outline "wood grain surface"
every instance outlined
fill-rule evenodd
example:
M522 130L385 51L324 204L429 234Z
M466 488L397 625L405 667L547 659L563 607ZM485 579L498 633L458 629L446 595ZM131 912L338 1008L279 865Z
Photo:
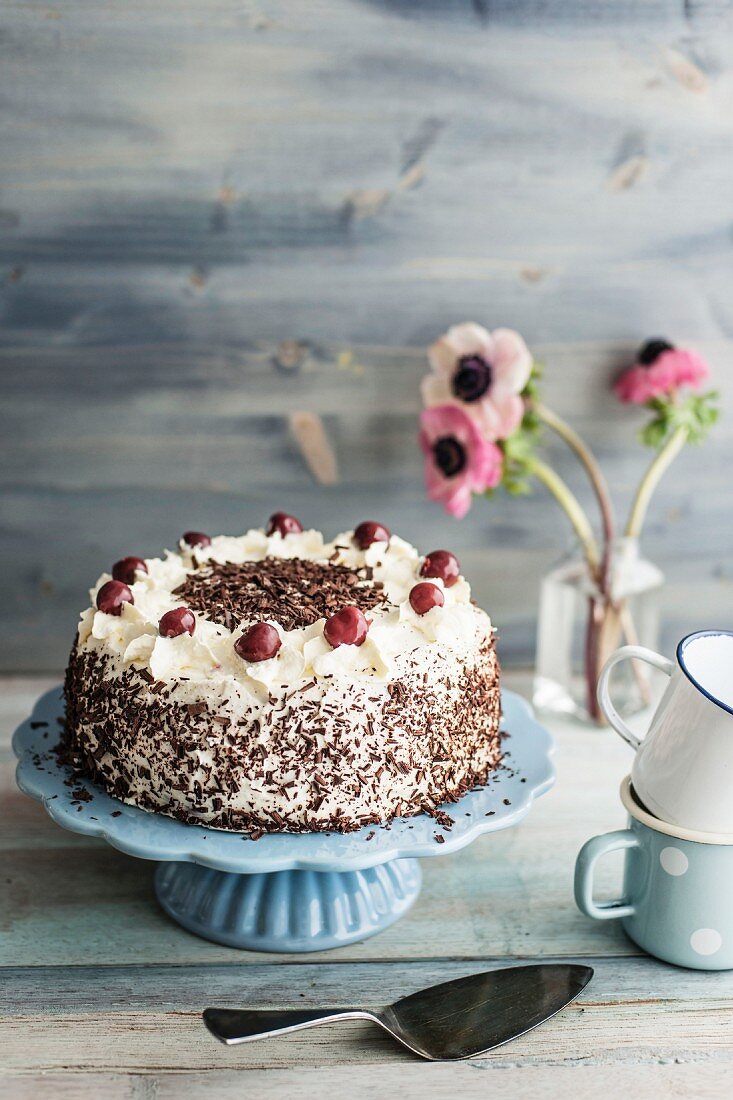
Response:
M643 337L660 332L709 353L728 402L733 331L730 206L733 19L726 1L535 0L315 0L181 0L177 3L10 0L0 8L0 83L3 153L0 165L0 590L0 669L45 670L61 667L87 587L120 554L155 554L186 528L240 531L282 506L331 531L372 515L428 549L447 543L461 552L478 594L501 626L504 661L531 661L538 580L570 543L564 523L540 492L532 502L496 500L457 526L424 500L414 431L424 347L449 324L465 318L518 327L547 365L547 397L596 444L624 507L646 457L632 447L636 420L617 409L607 384ZM732 616L729 542L731 431L723 424L707 448L681 457L655 503L646 546L670 575L666 638ZM565 455L551 450L585 501L588 493Z
M4 461L0 473L3 521L0 527L0 597L5 627L0 636L0 666L19 670L62 668L88 588L103 569L124 554L157 555L186 529L235 532L263 524L276 504L332 534L371 516L378 518L425 550L446 545L456 550L479 599L500 629L500 653L506 664L532 660L539 579L573 545L565 518L540 488L530 500L501 497L479 502L461 525L425 499L416 433L419 379L425 368L422 351L353 348L347 368L338 349L322 347L311 353L297 375L284 375L273 366L274 346L254 349L221 351L175 347L54 349L0 353L8 399L0 408ZM733 508L733 428L723 419L706 447L686 449L662 484L653 505L643 544L648 555L663 566L670 583L664 593L666 646L694 628L728 624L733 610L728 516ZM604 463L622 513L649 457L634 441L639 415L617 408L606 389L624 350L617 345L542 345L537 349L548 363L547 399L591 440ZM548 441L549 455L591 510L594 502L572 458L555 441ZM733 346L723 342L703 345L716 370L725 403L730 404L733 380L728 364ZM299 445L291 427L306 418ZM41 394L54 396L39 406Z
M557 1097L570 1091L580 1099L633 1092L638 1097L727 1096L733 1065L733 973L700 973L667 966L641 954L612 922L591 922L576 912L572 898L572 867L580 844L591 834L621 826L624 816L615 790L629 763L628 751L611 733L556 723L558 782L517 828L485 837L456 855L423 861L424 888L412 912L380 936L343 949L312 956L277 956L239 952L196 939L162 916L152 893L152 866L110 850L102 841L64 833L35 803L14 789L8 736L49 680L5 678L0 684L0 1093L11 1100L50 1096L83 1100L159 1100L238 1096L290 1100L292 1096L419 1097ZM368 1023L341 1024L234 1048L219 1046L203 1028L199 1013L206 1004L258 1007L377 1005L452 977L536 959L581 959L595 968L594 980L575 1004L534 1032L481 1059L458 1065L422 1065ZM619 890L619 865L613 857L599 868L599 891L606 897ZM512 676L511 687L526 690L528 678Z
M0 670L53 670L55 679L0 679L0 1094L10 1100L291 1100L294 1097L729 1096L733 978L679 971L642 956L615 925L588 922L573 908L571 868L580 843L623 822L616 783L630 766L626 749L609 734L557 724L559 783L518 828L425 863L420 901L409 915L375 939L314 958L245 955L195 938L170 923L156 907L151 866L64 831L15 789L8 735L58 676L89 584L117 556L155 553L191 527L227 532L258 524L277 506L333 532L365 517L379 518L425 549L449 545L500 628L505 663L528 663L532 656L538 580L571 544L562 519L539 491L529 503L497 499L457 526L424 500L415 438L423 349L445 326L465 318L522 330L546 369L547 400L591 438L623 509L647 456L632 446L639 419L616 407L608 384L649 334L690 342L710 357L726 408L733 392L730 178L733 18L727 0L6 0L0 7ZM200 1026L199 1009L210 1002L279 1005L378 1002L448 977L531 958L588 958L597 975L575 1007L487 1059L457 1066L419 1064L366 1025L340 1026L230 1050L217 1045ZM645 539L646 552L666 570L666 644L687 629L730 622L733 430L725 419L705 447L679 459L656 499ZM578 472L555 444L549 454L585 502L591 503ZM600 890L618 890L619 865L611 859L602 868Z

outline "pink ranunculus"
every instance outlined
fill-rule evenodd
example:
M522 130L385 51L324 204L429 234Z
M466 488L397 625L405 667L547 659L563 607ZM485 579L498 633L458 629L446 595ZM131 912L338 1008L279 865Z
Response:
M703 359L693 351L675 348L664 340L653 340L647 342L639 351L635 365L625 371L614 384L614 392L623 403L643 404L654 398L668 395L684 385L696 389L709 377L709 368Z
M424 378L421 387L423 401L427 407L450 404L458 405L474 419L488 440L506 439L520 426L524 410L521 394L531 374L532 357L520 334L508 329L496 329L491 333L481 326L468 322L451 327L427 352L433 373Z
M457 518L462 518L470 508L472 495L497 486L502 478L503 455L499 447L484 438L476 423L458 406L449 404L424 409L421 414L420 444L425 456L425 477L428 494L431 500L442 503L446 511Z

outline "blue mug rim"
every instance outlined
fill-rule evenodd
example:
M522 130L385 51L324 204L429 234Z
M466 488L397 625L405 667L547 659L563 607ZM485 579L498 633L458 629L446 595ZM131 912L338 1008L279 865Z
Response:
M636 820L638 824L658 834L667 836L687 843L717 846L733 846L733 833L714 833L692 830L685 827L670 824L652 814L640 800L633 786L631 775L627 775L620 784L620 795L622 804L631 818Z
M716 706L733 716L733 706L725 703L709 692L691 673L684 660L684 652L688 644L697 638L715 636L725 636L733 638L733 631L722 629L706 629L692 632L681 639L677 646L676 653L677 663L687 678L697 690Z

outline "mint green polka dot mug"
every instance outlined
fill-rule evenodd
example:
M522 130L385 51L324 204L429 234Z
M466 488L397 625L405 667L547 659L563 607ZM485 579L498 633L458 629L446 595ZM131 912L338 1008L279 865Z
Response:
M621 799L629 815L629 828L591 838L582 848L577 858L575 872L575 899L580 910L589 917L599 920L620 919L625 932L641 948L660 959L680 966L702 970L733 969L733 835L696 832L668 824L652 816L637 801L628 776L621 785ZM596 902L593 898L593 880L595 865L602 855L617 850L625 850L623 898L607 902Z

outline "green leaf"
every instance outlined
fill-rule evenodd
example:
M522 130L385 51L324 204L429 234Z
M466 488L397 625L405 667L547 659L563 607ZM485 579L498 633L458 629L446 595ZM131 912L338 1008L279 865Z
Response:
M531 494L532 490L532 487L528 479L514 479L504 485L505 490L512 496L523 496Z
M527 426L527 416L513 435L499 443L504 455L504 465L501 486L509 495L516 496L528 495L531 491L531 481L533 461L539 434L535 424L536 418L533 413Z
M530 376L524 388L521 393L522 398L528 401L535 401L539 399L539 384L544 372L544 365L540 361L534 360L532 366Z
M660 419L656 418L651 421L641 430L640 435L641 442L645 445L652 448L657 449L661 447L669 433L665 421Z
M661 397L650 399L645 405L655 414L640 432L640 439L644 445L657 449L661 448L672 434L681 427L687 432L689 442L700 443L719 417L719 396L716 390L702 394L691 394L681 401L674 400L670 397Z
M524 496L532 493L533 464L536 449L545 426L534 411L534 405L540 400L539 381L543 372L542 364L535 361L528 381L521 395L525 404L525 410L521 424L513 435L497 444L503 452L504 460L502 479L499 487L512 496ZM482 494L488 498L492 497L497 490L489 489Z

